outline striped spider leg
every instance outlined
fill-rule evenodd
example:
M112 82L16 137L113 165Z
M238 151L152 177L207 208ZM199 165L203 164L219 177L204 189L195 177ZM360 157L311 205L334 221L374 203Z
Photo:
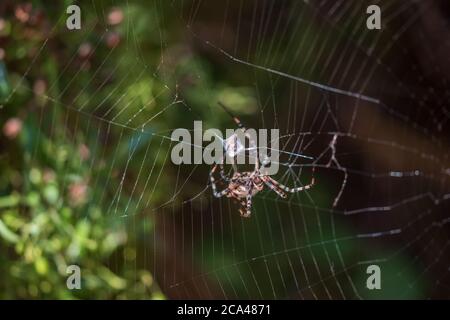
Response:
M262 178L267 185L278 194L282 197L286 199L286 195L283 191L291 193L295 193L308 190L312 188L315 184L315 180L314 173L315 169L313 166L312 171L312 177L309 184L303 186L292 188L290 188L278 182L274 179L266 175L267 176L262 176Z

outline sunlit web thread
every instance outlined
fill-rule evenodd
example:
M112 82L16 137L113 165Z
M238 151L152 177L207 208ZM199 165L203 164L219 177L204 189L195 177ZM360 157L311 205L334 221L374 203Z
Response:
M235 56L214 44L208 40L204 40L191 29L191 23L187 23L187 28L193 36L227 57L232 61L258 69L309 85L325 91L348 96L364 101L373 103L381 107L388 113L404 121L413 121L409 117L398 112L391 108L382 101L377 98L354 92L337 88L309 80L284 72L253 63ZM415 12L417 13L409 19L408 23L403 26L394 36L393 41L406 31L408 26L409 26L419 17L419 12ZM414 122L413 123L414 128L431 137L432 141L441 145L441 141L437 139L434 135L430 135L430 131ZM355 47L363 52L368 56L371 56L370 52L363 49L357 43ZM406 90L406 86L403 82L399 82L402 88ZM377 60L377 64L384 66L383 64ZM315 10L318 10L314 6L310 6ZM307 1L304 2L309 5ZM356 116L354 112L353 117Z
M362 94L344 90L333 87L292 75L281 71L266 67L258 65L242 59L236 57L221 48L218 47L207 40L203 40L206 44L210 46L216 50L220 52L231 60L257 69L261 70L284 77L293 80L330 92L355 98L376 104L381 104L379 99ZM198 38L198 37L194 32L193 34Z

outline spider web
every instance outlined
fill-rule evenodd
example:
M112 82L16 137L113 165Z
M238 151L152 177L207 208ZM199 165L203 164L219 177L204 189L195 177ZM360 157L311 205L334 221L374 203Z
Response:
M448 124L449 116L448 63L435 48L437 40L429 35L433 28L449 28L445 22L438 26L425 24L426 17L440 11L439 3L431 1L381 1L383 29L373 32L365 28L367 1L244 1L214 1L152 2L153 9L146 19L138 19L139 4L133 2L83 3L97 18L96 24L87 26L73 36L78 43L91 43L90 53L102 58L77 64L79 52L75 51L64 61L43 97L49 104L38 112L41 131L57 142L87 145L90 151L88 178L91 202L103 204L105 217L128 225L129 242L135 242L138 249L133 259L115 262L135 264L136 276L141 268L151 270L166 295L172 298L285 298L308 299L401 298L449 298L448 222L449 202ZM269 190L254 196L251 219L240 218L237 207L227 198L213 198L208 182L209 167L205 165L175 165L170 162L171 131L189 120L211 119L208 127L234 128L233 123L217 106L219 85L208 87L200 68L183 69L183 58L201 64L196 57L203 57L216 72L225 74L232 88L248 93L250 102L234 110L249 128L279 128L281 137L280 173L274 179L288 186L306 185L311 177L311 168L315 167L316 187L283 200ZM108 8L120 6L126 15L120 31L123 44L105 49L102 43L112 35L106 24ZM24 87L27 79L42 73L34 69L35 63L49 49L48 42L53 33L67 32L57 23L38 49L11 95ZM366 287L367 267L373 263L381 267L382 290L370 290ZM207 106L191 95L196 89L212 99ZM65 120L65 132L53 132L54 121ZM167 27L175 19L178 29L176 35L170 34ZM95 71L87 79L82 70L87 65ZM131 83L139 95L130 95L126 85ZM53 90L60 78L68 80L57 90ZM299 155L312 156L314 161L307 161Z

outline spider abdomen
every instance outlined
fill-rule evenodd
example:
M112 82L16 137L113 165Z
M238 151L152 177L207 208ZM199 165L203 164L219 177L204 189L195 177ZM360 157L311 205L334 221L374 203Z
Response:
M241 173L235 173L229 185L230 193L226 196L237 198L245 198L249 195L253 196L254 195L263 189L264 185L263 181L256 175L252 172L243 172Z

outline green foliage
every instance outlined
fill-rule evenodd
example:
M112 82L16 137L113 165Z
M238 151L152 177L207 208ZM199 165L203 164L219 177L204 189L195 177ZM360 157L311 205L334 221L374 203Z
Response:
M109 257L115 253L124 256L124 249L128 250L126 225L116 219L106 218L102 215L103 209L90 199L94 194L87 183L88 162L82 160L78 152L69 144L55 145L42 137L39 144L41 156L52 161L40 166L38 162L22 159L25 168L31 168L23 174L12 169L8 174L12 177L20 178L21 194L13 190L11 194L0 197L0 233L6 250L2 250L2 273L1 290L3 298L113 298L145 298L158 297L160 291L155 287L151 274L142 270L139 277L132 276L130 270L111 270L107 263ZM68 290L66 286L66 267L72 263L80 266L83 276L82 290Z
M24 7L31 16L40 17L37 21L20 22L14 15L17 11L9 11L4 19L0 37L9 44L5 49L5 61L0 61L0 92L2 133L0 161L0 298L48 298L69 299L78 298L101 299L111 298L126 299L159 299L163 297L151 273L144 267L136 266L136 243L134 234L130 234L127 221L107 214L111 201L101 201L109 191L97 186L108 183L110 176L107 165L92 166L93 161L101 158L94 146L96 137L82 125L73 127L65 99L78 89L86 87L74 102L76 107L96 105L96 86L85 86L92 79L96 79L95 68L82 70L72 82L74 71L63 73L67 60L63 56L76 53L79 48L78 35L58 32L31 66L30 58L42 44L47 33L46 24L58 26L54 16L60 16L65 7L59 7L59 15L37 1L32 7ZM123 89L129 97L138 96L140 104L151 97L153 89L144 86L148 78L136 83L131 82ZM66 285L66 267L73 264L81 267L82 281L82 290L69 290ZM126 137L117 156L117 165L124 165L133 137ZM127 197L115 204L117 211L124 212L129 201ZM95 58L100 60L112 50L100 47ZM93 14L86 17L85 24L96 24L97 15ZM111 190L116 190L117 185L110 181ZM119 70L130 64L122 65L116 60ZM113 145L105 153L117 147ZM54 59L54 55L60 55L59 59ZM56 100L47 97L61 97ZM55 50L56 43L61 47ZM20 6L10 6L14 9Z

